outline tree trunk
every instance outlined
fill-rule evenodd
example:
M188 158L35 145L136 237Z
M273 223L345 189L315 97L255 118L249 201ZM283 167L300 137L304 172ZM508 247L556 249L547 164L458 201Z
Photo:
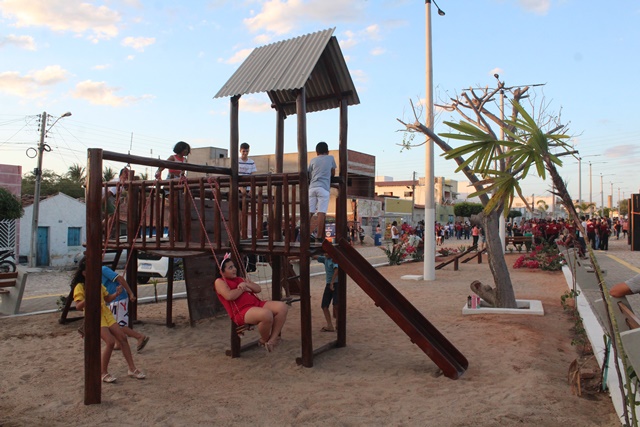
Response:
M496 286L495 292L496 300L496 307L503 308L517 308L515 296L503 249L504 244L501 240L499 232L499 228L500 214L503 210L500 207L483 218L487 248L489 254L488 261Z

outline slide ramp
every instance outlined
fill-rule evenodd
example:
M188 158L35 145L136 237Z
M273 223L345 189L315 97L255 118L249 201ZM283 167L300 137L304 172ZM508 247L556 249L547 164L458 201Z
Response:
M327 240L323 242L322 248L363 290L409 337L414 344L418 345L421 349L443 372L448 378L457 379L465 372L468 366L468 361L424 316L355 249L345 239L341 239L336 246Z

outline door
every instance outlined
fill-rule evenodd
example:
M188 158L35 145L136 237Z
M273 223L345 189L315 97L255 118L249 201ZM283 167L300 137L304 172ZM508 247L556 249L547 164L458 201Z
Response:
M36 260L36 266L49 266L49 227L38 227L37 237Z

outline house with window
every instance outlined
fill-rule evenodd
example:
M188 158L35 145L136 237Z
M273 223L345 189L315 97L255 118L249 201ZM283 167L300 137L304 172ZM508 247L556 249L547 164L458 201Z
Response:
M86 239L86 204L63 193L59 193L40 200L39 208L36 253L36 265L40 267L66 267L74 265L74 256L84 250L82 245ZM19 252L20 257L28 257L31 246L33 206L33 200L29 203L23 203L24 214L20 221ZM95 220L100 221L100 217Z

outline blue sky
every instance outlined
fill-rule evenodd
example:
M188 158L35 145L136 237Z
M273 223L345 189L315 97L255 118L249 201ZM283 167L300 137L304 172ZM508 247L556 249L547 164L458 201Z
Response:
M44 167L62 174L72 163L86 164L86 149L92 147L166 159L176 141L185 140L195 147L229 147L229 99L212 99L254 47L333 27L358 91L362 103L349 109L349 147L376 156L377 174L410 180L414 171L424 176L424 147L399 152L403 134L396 118L412 120L409 100L425 97L425 1L379 0L218 0L185 2L132 0L81 1L77 0L0 0L0 154L3 163L22 165L25 174L37 165L25 152L38 145L37 115L44 111L56 117L69 110L74 114L57 122L46 140L53 150L45 154ZM564 124L569 122L574 145L582 157L582 199L589 201L589 160L592 164L592 198L599 203L601 175L606 199L613 186L614 204L620 195L639 191L640 121L636 117L635 80L639 74L640 1L546 0L439 0L445 16L432 15L435 101L445 101L467 87L495 87L494 72L509 86L545 83L533 100L538 108L542 101L550 112L561 113ZM252 155L274 152L275 116L264 93L241 98L240 139L252 145ZM337 149L338 110L309 114L308 121L309 149L322 139ZM578 198L578 162L567 157L561 171L574 198ZM534 177L523 184L525 194L544 195L549 185ZM296 151L294 117L286 121L285 152ZM435 163L436 175L454 178L455 164L438 157ZM437 113L436 132L448 131L441 121L452 119L449 113Z

